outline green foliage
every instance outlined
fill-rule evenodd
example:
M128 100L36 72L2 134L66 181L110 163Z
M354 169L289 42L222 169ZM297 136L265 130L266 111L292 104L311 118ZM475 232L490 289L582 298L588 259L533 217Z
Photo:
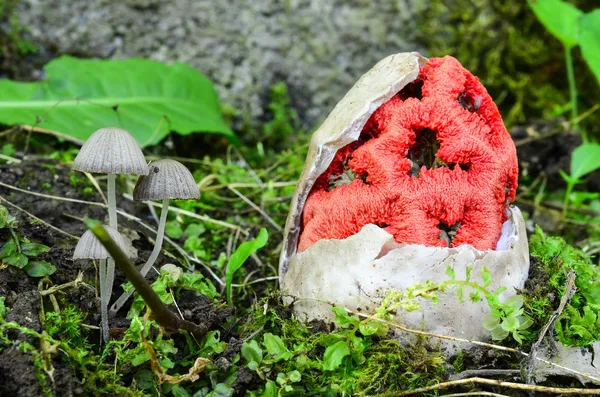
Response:
M271 113L271 119L263 125L264 138L260 141L267 144L272 143L280 143L287 139L291 138L293 134L297 133L299 129L298 117L296 113L290 106L290 101L287 86L284 82L275 83L271 88L271 100L267 107Z
M444 359L437 353L429 353L421 343L411 346L402 347L398 341L385 338L387 332L373 332L373 319L359 320L341 307L333 307L338 328L329 333L317 332L293 317L289 318L282 317L277 307L262 308L270 301L262 301L254 313L254 326L264 330L261 337L257 336L242 346L243 363L258 374L265 385L251 394L257 396L281 396L312 395L335 396L348 395L365 396L387 391L399 391L431 384L442 379Z
M578 45L578 26L579 20L583 13L578 8L571 4L561 0L528 0L527 2L537 17L548 30L568 48Z
M119 126L128 130L142 146L157 143L172 130L183 135L198 132L222 134L235 142L235 137L222 118L216 93L210 81L190 66L178 63L169 66L155 61L140 59L116 60L85 60L64 56L50 62L45 68L47 76L44 82L23 83L0 79L0 123L9 125L16 124L36 125L84 140L97 129L112 125Z
M214 285L199 272L182 272L176 265L166 265L161 268L159 277L153 282L152 287L165 304L170 305L174 303L174 298L177 299L181 291L186 290L193 291L198 294L206 296L213 299L219 295ZM144 300L136 294L127 318L134 319L141 316L146 307ZM133 286L128 282L124 288L128 290Z
M233 277L236 271L242 266L249 256L265 246L268 240L268 231L263 227L256 238L250 241L247 241L241 244L238 248L231 256L226 269L226 290L227 300L230 305L232 304L231 287Z
M0 321L3 321L8 311L5 305L5 297L0 296Z
M567 49L580 45L584 59L600 83L600 8L585 14L571 3L561 0L528 0L528 3L540 21L556 38L560 40Z
M581 48L582 54L588 65L600 84L600 8L593 11L582 16L579 22L579 44Z
M597 25L600 21L600 8L589 14L585 14L572 4L561 0L528 0L528 4L545 27L557 38L561 41L565 48L565 56L571 103L571 121L577 128L578 122L578 95L575 80L574 66L571 52L571 48L579 44L582 48L583 56L591 70L596 75L596 79L600 82L600 58L597 54L600 49L600 44L598 40L600 36L600 29ZM586 132L581 130L584 143L588 141Z
M546 280L537 280L534 291L525 291L525 306L531 314L533 319L539 326L543 325L556 307L560 298L565 293L566 276L570 270L574 270L576 274L576 291L557 322L555 330L559 341L566 346L587 346L591 343L600 339L600 329L598 319L600 312L600 268L592 263L584 253L566 244L562 238L546 236L538 226L530 241L530 251L535 260L531 266L538 266ZM548 296L555 296L554 304L550 305L548 301Z
M31 277L42 277L53 274L56 270L55 266L47 261L39 260L31 260L42 254L48 252L51 248L45 245L31 242L24 237L19 235L17 231L18 226L16 218L12 217L4 206L0 206L0 229L8 229L10 236L0 248L0 260L4 263L23 270Z
M576 148L571 154L570 175L561 170L558 171L568 185L565 194L563 208L563 214L567 213L569 203L573 201L572 194L575 185L586 182L582 178L594 171L600 168L600 144L592 143L586 143Z
M496 1L482 0L457 0L450 2L442 0L432 0L421 4L419 28L416 33L417 37L428 50L428 56L443 56L447 54L455 57L468 69L480 78L498 106L508 127L530 119L554 117L570 109L561 105L568 102L569 92L563 47L559 41L550 39L549 35L525 1L501 0ZM574 64L577 75L580 101L587 109L596 104L598 88L594 78L585 65L585 60L574 50ZM595 113L582 122L591 132L598 132L600 114ZM585 10L598 6L597 0L574 0L570 2Z

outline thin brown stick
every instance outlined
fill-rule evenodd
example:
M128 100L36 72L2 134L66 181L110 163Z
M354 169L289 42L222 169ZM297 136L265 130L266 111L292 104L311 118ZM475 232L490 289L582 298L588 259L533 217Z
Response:
M497 393L478 391L476 392L457 393L447 394L443 396L447 397L451 397L470 396L481 396L502 397L511 397L509 396Z
M575 284L576 276L575 271L571 269L568 274L564 293L558 307L551 316L540 332L537 341L532 346L530 352L530 356L524 360L522 367L525 369L525 380L527 384L534 384L534 373L536 369L537 363L535 359L541 345L545 339L547 333L551 328L553 331L555 323L572 297L576 290Z
M50 135L63 139L66 141L73 143L79 146L82 146L84 142L83 140L61 133L57 131L42 128L34 126L26 125L20 125L16 127L20 130L30 132L39 133L43 134Z
M151 311L153 318L162 326L174 330L183 329L193 334L197 337L201 337L207 333L206 327L203 327L181 318L171 311L162 301L145 278L136 268L134 264L125 252L123 252L115 242L110 237L100 222L87 221L86 225L106 249L114 260L116 264L126 277L133 285L137 292L142 298Z
M84 283L83 282L83 272L79 272L79 273L75 280L59 285L55 286L53 286L45 290L41 290L40 293L41 296L45 296L48 295L53 294L59 291L70 288L76 288L81 284L86 284Z
M531 385L519 383L501 381L497 380L478 377L444 382L434 385L401 392L384 393L379 395L379 397L396 397L405 396L430 392L436 390L441 390L456 386L467 385L482 384L519 390L541 392L556 394L571 395L600 395L600 389L567 388Z
M280 232L283 232L283 228L272 219L265 211L244 195L235 188L230 186L229 189L241 199L262 215L274 228Z

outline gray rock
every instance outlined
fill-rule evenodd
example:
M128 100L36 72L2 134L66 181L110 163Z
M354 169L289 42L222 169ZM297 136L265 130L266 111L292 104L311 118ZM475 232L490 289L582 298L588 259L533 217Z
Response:
M215 82L222 102L239 110L241 115L256 125L264 116L270 86L281 79L289 85L293 105L298 112L304 127L313 127L323 119L360 76L386 55L406 51L423 51L413 43L418 0L351 1L277 0L238 1L182 0L21 0L19 11L21 22L29 28L34 41L46 48L56 48L59 53L103 57L145 57L168 62L182 61L191 64Z

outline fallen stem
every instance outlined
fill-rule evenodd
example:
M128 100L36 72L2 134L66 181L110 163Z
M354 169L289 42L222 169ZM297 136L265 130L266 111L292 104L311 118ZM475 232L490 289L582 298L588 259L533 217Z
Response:
M511 382L507 382L491 379L476 377L472 378L450 381L439 383L435 385L423 387L407 391L395 393L385 393L378 395L381 397L396 397L405 396L430 392L436 390L446 389L454 386L467 385L482 384L521 390L558 394L569 395L600 395L600 389L567 388L531 385Z
M169 329L176 330L183 329L193 334L198 337L204 336L207 330L203 327L181 318L174 313L167 307L138 270L130 259L109 236L102 224L96 221L86 220L86 225L106 249L114 260L116 264L126 277L132 284L138 293L143 299L150 310L154 319L162 326Z
M64 284L59 285L51 287L45 290L40 291L40 295L42 296L46 296L52 294L53 294L64 289L73 288L71 287L75 288L78 287L80 283L83 283L83 274L81 271L76 278L76 279L71 281Z

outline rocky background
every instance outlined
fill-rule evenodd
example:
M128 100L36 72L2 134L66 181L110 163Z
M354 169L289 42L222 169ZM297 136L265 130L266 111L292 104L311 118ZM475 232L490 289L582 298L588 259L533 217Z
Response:
M288 85L292 103L304 127L311 128L322 120L359 77L381 58L393 53L405 51L424 51L415 43L414 34L418 0L351 1L287 0L255 0L251 1L229 0L20 0L16 10L22 24L28 28L31 39L43 50L61 54L108 58L144 57L167 62L185 62L197 68L214 82L224 105L234 108L241 116L237 122L259 123L264 117L269 89L276 82L283 81Z

